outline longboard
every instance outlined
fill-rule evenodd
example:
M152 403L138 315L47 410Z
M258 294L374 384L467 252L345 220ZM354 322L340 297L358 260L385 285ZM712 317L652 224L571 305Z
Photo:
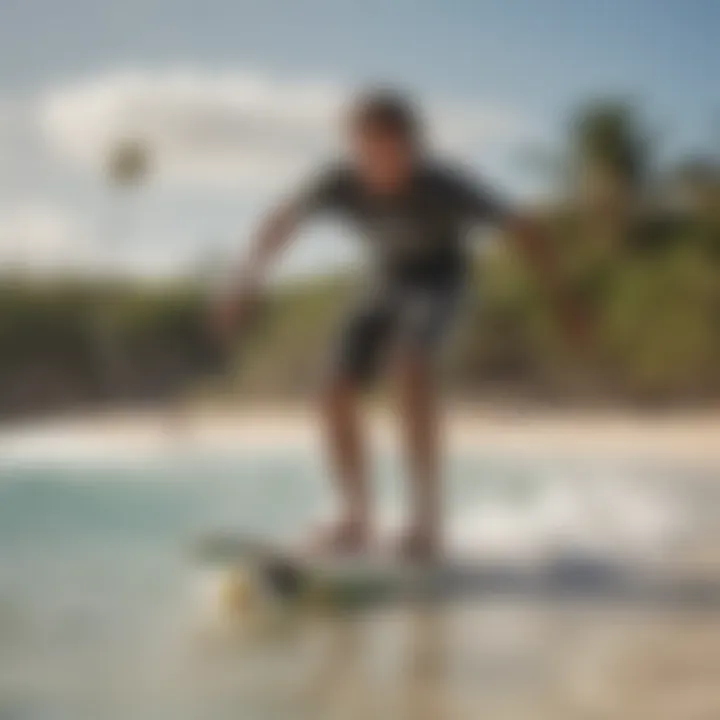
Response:
M219 568L237 581L235 588L250 585L252 591L287 607L362 608L393 600L429 600L444 601L466 598L498 598L520 601L562 600L601 603L636 603L720 610L720 577L690 577L631 564L578 556L558 556L534 563L501 563L450 557L430 564L411 563L386 553L361 556L323 556L305 553L248 534L211 534L200 539L193 548L195 558L204 566Z

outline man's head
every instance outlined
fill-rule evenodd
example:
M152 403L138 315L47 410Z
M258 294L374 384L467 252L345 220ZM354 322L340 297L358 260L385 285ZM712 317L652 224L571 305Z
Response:
M352 103L348 116L348 131L353 160L364 181L380 192L391 192L401 189L411 176L414 165L420 153L423 141L421 123L413 103L403 96L395 92L384 90L363 94Z

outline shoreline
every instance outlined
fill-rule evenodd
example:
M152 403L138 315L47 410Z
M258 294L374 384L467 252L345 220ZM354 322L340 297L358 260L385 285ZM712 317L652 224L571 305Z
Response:
M500 405L474 406L451 404L446 409L446 437L450 451L485 451L546 457L609 456L613 458L645 458L680 462L720 468L720 411L687 411L653 415L616 411L590 410L518 409ZM179 441L194 447L270 450L279 444L292 447L314 445L321 449L320 425L312 405L255 404L241 407L212 407L125 409L35 420L5 426L0 432L0 450L12 440L33 437L41 441L52 437L55 447L68 440L107 446L152 448ZM375 408L368 412L368 428L373 444L383 445L399 442L397 425L388 410Z

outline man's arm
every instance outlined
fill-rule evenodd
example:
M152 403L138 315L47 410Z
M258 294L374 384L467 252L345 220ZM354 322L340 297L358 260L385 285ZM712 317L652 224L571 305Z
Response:
M213 323L220 337L226 337L243 324L254 307L272 263L284 248L289 244L300 222L300 215L296 202L289 202L283 204L268 214L262 222L249 251L232 281L228 292L223 295L213 314Z
M526 262L552 301L553 307L574 343L582 343L586 338L588 326L586 315L570 295L562 278L557 257L543 228L536 220L516 212L488 186L476 180L469 181L457 175L453 180L452 187L464 214L476 222L493 224L504 230L513 248Z
M263 283L272 263L280 253L289 243L296 231L300 221L299 212L295 203L285 203L270 212L262 222L257 232L256 237L241 267L236 287L241 291L257 291Z
M548 244L548 240L538 223L530 218L517 214L510 214L505 216L502 225L514 249L527 263L536 274L547 290L554 294L558 289L559 282L556 259Z
M557 255L550 246L549 240L539 224L530 218L516 215L506 217L504 225L511 243L517 252L527 263L540 282L544 290L550 298L554 309L561 321L565 331L575 345L580 346L586 342L589 330L589 323L585 308L579 306L576 300L568 290L559 270Z
M342 168L330 167L306 183L299 193L276 208L262 222L248 253L233 281L230 290L222 299L213 317L218 332L226 336L245 322L255 305L271 264L291 240L300 223L309 216L327 210L336 209L344 188L345 179Z

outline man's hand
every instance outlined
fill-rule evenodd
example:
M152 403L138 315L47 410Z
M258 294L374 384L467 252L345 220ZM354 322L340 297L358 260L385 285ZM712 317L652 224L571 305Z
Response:
M213 333L217 340L224 345L229 345L236 334L243 331L250 321L259 303L260 293L254 285L246 285L235 291L216 300L211 307L210 322Z
M562 327L564 337L574 351L581 353L587 349L592 339L593 324L591 315L587 307L576 298L565 292L560 292L555 295L555 309Z
M276 255L288 242L298 221L295 204L289 203L278 208L267 217L261 226L256 240L252 245L239 277L235 282L235 289L221 297L213 305L211 313L211 326L219 341L228 345L235 333L243 331L251 320L259 304L261 286L269 265Z
M590 340L592 322L586 307L579 299L569 292L558 270L558 263L547 238L537 223L527 218L515 217L510 220L508 230L516 248L529 265L552 300L553 309L562 327L564 336L576 351L584 351Z

